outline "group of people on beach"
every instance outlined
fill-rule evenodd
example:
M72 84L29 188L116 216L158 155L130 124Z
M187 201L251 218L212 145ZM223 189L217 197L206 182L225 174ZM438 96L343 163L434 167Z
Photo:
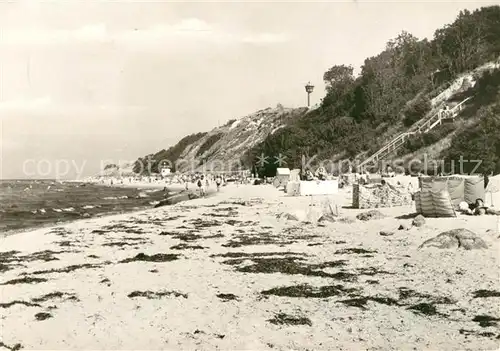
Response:
M222 175L217 175L209 177L208 175L203 174L199 174L193 179L191 180L196 182L196 185L201 196L206 196L208 188L210 187L210 177L213 182L215 182L217 190L219 193L221 187L225 180ZM186 191L187 190L189 189L189 184L190 180L187 176L184 179Z

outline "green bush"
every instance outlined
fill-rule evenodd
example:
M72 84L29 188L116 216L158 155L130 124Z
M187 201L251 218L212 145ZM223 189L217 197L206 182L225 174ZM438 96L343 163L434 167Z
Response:
M406 108L403 112L405 116L403 121L404 125L408 127L412 125L416 122L424 117L430 111L432 107L430 99L428 97L422 96L415 101Z

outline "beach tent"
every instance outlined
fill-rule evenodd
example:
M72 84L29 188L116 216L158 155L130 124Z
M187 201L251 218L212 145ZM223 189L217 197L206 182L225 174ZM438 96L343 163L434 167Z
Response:
M286 185L290 179L290 169L286 168L277 168L276 175L273 181L273 184L275 187L286 186Z
M434 183L434 184L415 193L415 200L416 212L426 217L456 217L456 214L450 194L447 189L442 187L442 185L438 183Z
M316 180L314 181L307 181L289 182L287 185L287 194L291 196L303 196L326 195L330 195L338 193L338 180L326 180L324 181Z
M471 176L453 175L451 176L435 177L427 176L419 177L419 184L422 192L429 189L434 189L434 191L441 190L446 190L449 194L454 208L458 208L460 202L464 201L470 204L475 203L476 199L485 199L484 178L480 176Z
M289 181L300 181L300 169L294 169L290 171L290 177Z

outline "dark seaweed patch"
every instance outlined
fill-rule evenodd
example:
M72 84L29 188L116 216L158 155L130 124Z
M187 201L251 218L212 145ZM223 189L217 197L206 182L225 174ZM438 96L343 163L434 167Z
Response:
M236 267L237 271L245 273L267 273L265 274L278 273L292 275L296 274L303 275L321 277L327 277L347 281L354 281L357 279L357 275L346 272L328 273L320 270L327 267L332 267L344 264L342 261L334 261L321 264L311 264L309 265L303 262L297 262L304 259L301 257L288 257L270 258L254 257L256 258L246 259L241 258L237 259L227 260L222 263L237 266L249 259L253 264Z
M363 268L357 269L360 275L364 275L373 276L379 274L384 274L391 275L396 273L386 271L384 270L379 270L378 268L372 267L367 267Z
M223 247L229 247L233 248L245 246L260 245L269 245L273 244L280 245L286 245L294 243L294 241L286 239L277 235L272 235L272 233L265 232L257 234L244 234L235 236L225 244L222 244Z
M268 322L269 322L276 325L305 325L312 326L312 323L310 319L306 317L300 316L294 316L283 313L277 313L273 318L268 320Z
M19 343L18 343L12 346L9 346L4 343L1 340L0 343L0 347L3 347L11 351L18 351L22 349L24 347Z
M184 222L188 222L193 225L194 225L196 229L203 228L207 228L217 226L221 226L222 224L222 222L215 220L204 220L200 218L197 218L189 221L185 220Z
M98 268L102 266L102 264L91 264L85 263L87 264L73 265L56 269L45 270L35 271L30 274L38 275L41 274L62 273L69 273L77 270L84 269Z
M474 291L474 298L479 298L496 297L500 297L500 291L488 290L481 289L481 290Z
M40 307L42 306L36 303L34 303L18 300L13 301L8 303L0 303L0 308L8 308L12 306L17 304L22 305L29 307Z
M202 235L195 234L192 232L183 233L177 232L162 232L158 235L166 236L170 236L174 239L176 239L187 242L191 241L195 241L204 237L200 236Z
M158 299L164 297L168 297L170 296L187 298L189 296L186 294L175 291L161 291L157 292L149 291L135 291L127 295L129 298L144 297L148 299Z
M283 297L313 298L327 298L333 296L338 296L343 294L356 292L357 290L353 288L346 288L341 285L334 285L315 287L306 284L299 285L274 288L267 290L261 292L262 295L267 296L271 295Z
M102 244L102 246L115 247L134 246L136 246L140 244L146 244L149 242L136 237L135 239L139 239L141 241L134 240L130 240L133 238L124 238L124 241L118 241L110 242Z
M408 307L408 309L420 314L429 315L434 315L439 314L437 311L436 307L431 303L419 303Z
M364 309L366 309L367 302L370 301L376 302L381 304L398 306L400 304L395 300L393 299L388 297L368 296L363 296L361 297L343 300L339 301L339 302L349 306L356 307Z
M238 300L238 297L236 295L229 293L227 294L222 293L215 295L222 300L227 301L234 300Z
M498 318L486 315L478 315L474 317L472 321L477 322L478 322L481 327L486 327L495 326L499 323L496 322L500 321L500 318Z
M286 255L299 256L306 256L308 255L304 253L290 252L256 252L252 253L242 252L226 252L228 253L220 254L214 254L209 257L213 257L235 258L247 258L270 256L282 256Z
M461 329L460 328L459 333L467 336L468 335L473 335L490 338L500 339L500 334L496 335L496 337L495 338L495 334L491 332L480 332L469 330Z
M339 250L338 250L334 253L337 254L362 254L377 253L377 251L375 250L367 250L363 248L347 248Z
M191 245L184 243L180 243L182 244L175 245L171 247L170 248L170 249L175 250L182 250L189 249L194 250L205 249L205 247L198 245Z
M127 263L139 261L150 262L167 262L171 261L176 260L180 257L176 254L165 254L161 253L152 255L151 256L143 253L140 253L135 256L121 261L119 262L122 263Z
M75 294L69 293L58 292L54 292L42 296L37 298L33 298L32 301L36 303L49 301L50 300L57 299L61 299L74 301L78 301L78 299Z
M50 313L43 312L42 312L35 314L36 321L37 320L42 321L53 317L52 316Z
M399 299L402 300L416 299L419 300L423 299L427 300L433 304L454 304L455 302L448 297L438 296L418 292L414 290L407 288L403 287L399 289Z
M208 235L210 236L205 236L204 239L209 239L222 238L225 236L221 233L216 233L218 234Z
M24 284L28 284L39 283L49 281L45 278L40 278L25 276L25 277L14 279L1 284L0 285L11 285Z

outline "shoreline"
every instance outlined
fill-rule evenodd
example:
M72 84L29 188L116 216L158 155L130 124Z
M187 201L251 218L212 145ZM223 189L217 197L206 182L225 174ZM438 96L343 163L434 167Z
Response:
M137 209L112 212L103 212L87 218L80 218L70 219L63 221L43 224L32 227L23 228L4 231L0 231L0 239L1 239L15 235L21 235L25 233L30 233L38 230L54 228L80 222L90 221L94 219L98 219L129 214L139 213L145 211L155 209L155 205L148 205L146 206L137 206ZM139 183L131 184L115 184L111 185L107 184L91 183L72 181L74 183L90 184L101 187L126 188L131 188L139 190L156 190L158 191L163 190L163 186L159 184ZM184 186L180 185L173 189L167 186L169 197L180 194L186 191ZM208 191L205 198L212 197L218 193L215 191ZM195 199L188 199L178 202L180 203L186 203ZM199 193L194 189L188 189L189 192ZM164 205L159 207L170 206L174 206L172 205Z

